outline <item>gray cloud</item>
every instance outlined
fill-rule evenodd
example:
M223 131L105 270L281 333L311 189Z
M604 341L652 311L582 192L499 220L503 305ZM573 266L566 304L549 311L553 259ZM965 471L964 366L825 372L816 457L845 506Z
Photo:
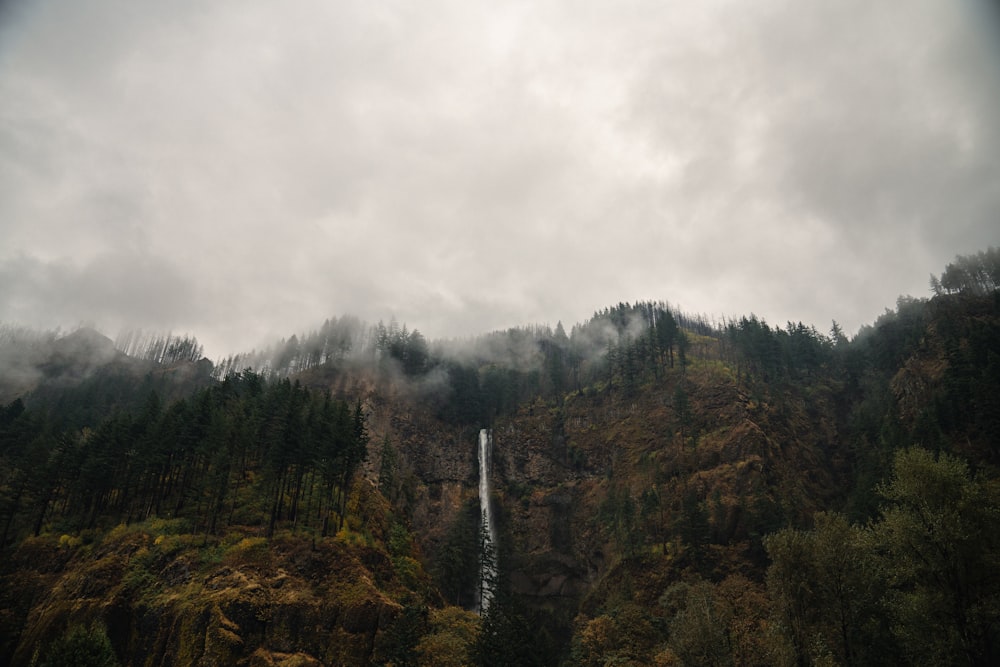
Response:
M577 321L609 303L652 297L715 316L755 312L777 323L800 319L823 328L835 317L850 331L873 319L901 293L926 294L927 275L960 254L1000 242L995 216L1000 200L1000 52L986 5L931 2L758 3L552 2L300 3L75 3L54 1L11 4L0 24L0 319L34 324L78 322L191 330L214 356L316 325L329 315L351 313L373 321L394 316L433 336L464 335L523 323Z
M101 254L90 260L80 264L68 259L44 261L28 256L19 256L0 263L0 283L6 287L0 292L0 310L8 320L38 322L47 327L56 327L67 324L100 323L120 327L128 326L132 320L163 329L188 326L206 317L204 311L193 318L190 311L197 306L195 286L190 279L164 259L139 253Z

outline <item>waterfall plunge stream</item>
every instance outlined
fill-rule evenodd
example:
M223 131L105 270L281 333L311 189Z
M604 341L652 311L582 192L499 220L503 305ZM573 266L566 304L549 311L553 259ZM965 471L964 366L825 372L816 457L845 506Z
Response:
M480 532L481 538L480 593L480 614L485 615L494 597L497 574L496 534L491 505L490 481L492 450L492 433L487 429L481 429L479 436L478 456L479 466L479 492L482 527Z

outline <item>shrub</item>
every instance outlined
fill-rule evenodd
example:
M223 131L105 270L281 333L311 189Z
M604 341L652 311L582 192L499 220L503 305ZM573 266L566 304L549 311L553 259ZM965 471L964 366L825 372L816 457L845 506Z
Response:
M96 623L89 628L82 626L74 626L62 637L53 642L44 653L42 659L37 663L37 667L116 667L118 663L105 629Z

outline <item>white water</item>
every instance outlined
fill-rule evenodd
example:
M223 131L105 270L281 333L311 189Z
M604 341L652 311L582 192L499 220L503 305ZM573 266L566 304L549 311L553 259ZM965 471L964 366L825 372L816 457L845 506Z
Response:
M478 458L479 462L479 492L481 516L484 523L484 529L481 534L483 539L493 548L484 551L480 574L481 586L480 615L486 613L493 598L497 572L496 551L497 541L490 499L490 484L492 441L492 433L487 429L481 429L479 436Z

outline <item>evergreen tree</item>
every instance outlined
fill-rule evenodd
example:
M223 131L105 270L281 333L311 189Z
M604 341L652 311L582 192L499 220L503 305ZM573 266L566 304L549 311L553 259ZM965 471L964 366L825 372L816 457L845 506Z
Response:
M539 627L532 627L527 610L521 602L498 581L496 593L487 611L482 617L480 629L473 651L474 663L481 667L530 667L547 665L549 657L537 640Z
M89 628L82 626L74 626L62 637L56 640L43 652L42 657L38 663L38 667L116 667L118 662L110 642L104 629L96 625Z

